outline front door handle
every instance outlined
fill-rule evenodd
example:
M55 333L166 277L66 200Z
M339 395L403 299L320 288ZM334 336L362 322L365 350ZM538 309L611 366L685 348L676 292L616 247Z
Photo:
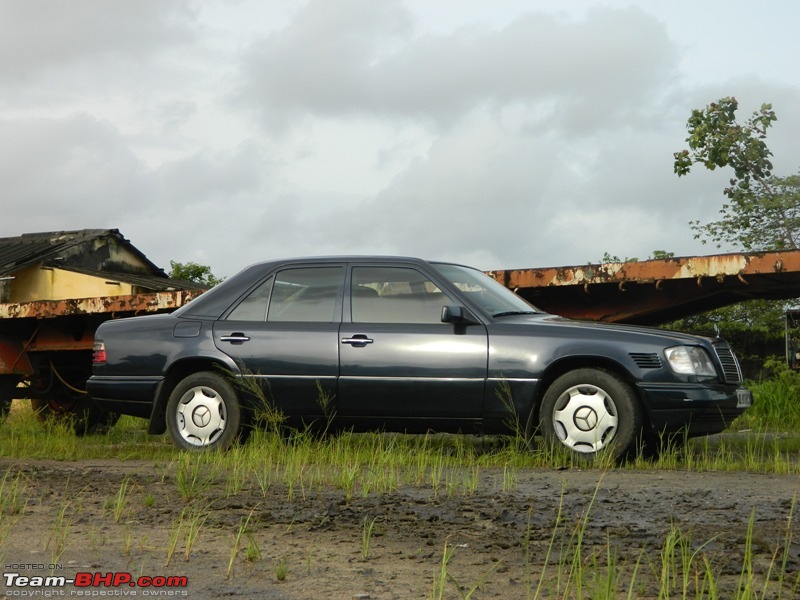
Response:
M251 339L243 333L239 332L235 332L228 335L224 335L219 338L223 342L228 342L232 344L243 344Z
M349 344L354 347L364 347L368 344L372 344L374 340L370 338L363 334L356 334L349 338L342 338L341 341L344 344Z

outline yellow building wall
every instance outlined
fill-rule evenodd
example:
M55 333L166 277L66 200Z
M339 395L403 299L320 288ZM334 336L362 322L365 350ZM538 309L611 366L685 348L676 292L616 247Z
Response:
M7 302L16 303L46 300L60 300L107 296L128 295L133 293L132 285L103 278L52 268L41 268L39 265L14 273L14 279L10 281L10 292Z

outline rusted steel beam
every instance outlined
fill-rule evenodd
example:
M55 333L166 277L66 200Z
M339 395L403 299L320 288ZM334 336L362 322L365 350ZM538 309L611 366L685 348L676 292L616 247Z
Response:
M493 277L510 288L539 287L566 285L577 285L620 282L656 283L661 280L711 277L715 278L730 276L746 279L748 274L761 274L791 272L800 273L800 251L773 252L685 257L622 263L590 264L578 266L500 270L489 272Z
M100 297L62 300L46 300L22 303L0 304L0 318L35 318L40 319L71 315L109 314L118 316L175 310L203 292L199 290L179 290L177 291L159 292L144 294Z
M87 326L84 330L78 333L67 332L51 327L40 327L27 346L27 352L58 351L92 350L94 342L94 337L95 327Z
M754 298L779 299L800 297L800 251L786 251L674 258L627 263L592 264L551 268L539 268L497 271L488 274L547 312L578 319L647 324L657 324Z
M23 344L20 340L6 336L0 336L0 375L23 375L27 376L33 374L33 367L25 351Z

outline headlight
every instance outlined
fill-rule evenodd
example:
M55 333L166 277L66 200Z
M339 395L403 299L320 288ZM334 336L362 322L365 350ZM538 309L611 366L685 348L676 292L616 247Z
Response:
M668 348L665 351L666 358L670 366L675 373L700 376L717 377L717 372L708 354L703 348L694 346L677 346Z

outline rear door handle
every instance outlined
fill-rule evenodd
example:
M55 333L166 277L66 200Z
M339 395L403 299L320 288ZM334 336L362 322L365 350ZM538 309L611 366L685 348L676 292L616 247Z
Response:
M364 347L368 344L372 344L374 340L370 338L363 334L356 334L349 338L342 338L341 341L344 344L349 344L354 347Z
M223 342L228 342L232 344L243 344L251 339L243 333L239 332L233 332L232 334L220 336L220 340Z

